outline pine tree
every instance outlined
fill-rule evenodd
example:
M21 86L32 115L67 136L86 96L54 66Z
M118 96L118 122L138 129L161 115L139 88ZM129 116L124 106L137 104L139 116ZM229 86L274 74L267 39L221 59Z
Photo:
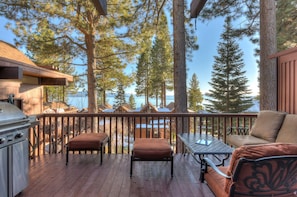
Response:
M235 113L242 112L246 110L252 106L252 98L247 95L251 92L248 88L247 82L248 82L247 78L244 76L246 72L242 70L244 66L243 59L243 53L240 49L234 37L232 37L231 18L227 17L225 21L224 30L221 36L222 42L219 43L218 48L218 56L215 56L215 62L213 66L212 76L210 84L212 88L207 95L208 96L206 100L210 103L206 105L207 110L214 112L226 112Z
M270 55L277 52L276 33L276 25L275 21L276 15L276 5L280 5L283 3L288 3L288 1L260 0L240 0L236 1L232 0L208 0L204 7L199 15L199 19L206 20L212 20L213 18L231 15L233 19L237 19L240 24L235 32L235 36L246 36L250 37L253 43L260 43L260 50L255 51L260 55L259 69L260 77L259 76L260 102L260 110L268 109L273 110L277 110L277 91L273 91L277 89L277 72L275 59L268 58ZM294 4L290 5L294 10Z
M27 45L27 50L26 55L37 65L43 67L56 69L60 72L71 75L75 75L75 68L67 63L67 61L71 61L73 58L67 52L67 46L65 43L61 43L55 42L54 32L49 28L48 20L44 19L36 26L37 32L32 32L28 36L29 41ZM46 93L44 99L45 102L60 101L66 102L68 97L67 93L76 93L78 88L75 86L82 82L78 80L78 77L74 76L74 83L70 83L66 86L60 87L44 86L44 92Z
M165 107L167 105L166 100L166 93L167 89L169 91L173 90L173 55L172 57L173 51L173 45L169 31L168 23L167 20L168 20L164 12L162 12L160 17L157 35L157 39L162 42L158 44L160 48L157 50L159 53L159 57L158 66L156 67L159 73L161 83L159 87L160 91L161 107ZM193 41L191 38L189 41L189 43L191 39ZM152 51L152 55L153 57L153 53ZM154 62L153 65L154 67Z
M129 104L131 108L132 109L136 109L136 104L135 99L132 93L129 98Z
M190 83L190 86L188 92L188 99L189 109L194 110L196 112L203 109L202 103L203 99L203 96L200 90L199 86L199 82L196 74L194 73L192 76Z
M156 106L158 106L158 99L161 98L161 102L162 106L166 105L166 90L172 90L173 76L173 68L172 47L168 27L167 18L163 11L160 16L158 23L158 30L153 38L153 46L144 51L140 56L138 60L137 66L136 85L136 91L137 95L145 95L146 99L146 105L148 102L148 97L156 97ZM146 46L150 46L152 44L148 40Z
M115 108L115 109L124 104L126 104L125 96L125 92L124 89L123 84L119 83L118 86L117 94L116 94L114 103L113 108Z
M277 4L276 18L277 34L277 45L278 51L279 51L294 47L297 45L297 39L296 22L297 14L296 10L297 4L296 0L288 0L284 1L278 1Z
M165 101L166 93L166 82L170 79L166 77L171 75L169 74L172 74L172 63L171 65L167 63L168 59L167 61L168 56L166 56L166 50L164 41L160 39L157 37L154 41L151 54L152 69L151 76L151 81L152 87L154 91L153 93L156 99L156 106L158 106L158 99L160 96L162 105L166 105Z
M145 97L145 104L148 104L149 100L149 98L150 96L151 98L153 89L152 91L150 76L151 67L150 58L150 50L148 50L144 52L139 56L137 64L136 79L136 87L135 92L136 90L136 95L139 96L144 95Z

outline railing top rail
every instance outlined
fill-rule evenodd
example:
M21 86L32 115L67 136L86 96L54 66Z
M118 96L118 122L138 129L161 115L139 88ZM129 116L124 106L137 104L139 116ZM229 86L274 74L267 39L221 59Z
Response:
M121 113L117 112L113 113L105 113L101 112L103 113L45 113L37 115L37 117L98 117L96 116L105 117L253 117L257 116L257 113L206 113L202 114L194 113L163 113L165 112L159 113L149 113L131 112Z

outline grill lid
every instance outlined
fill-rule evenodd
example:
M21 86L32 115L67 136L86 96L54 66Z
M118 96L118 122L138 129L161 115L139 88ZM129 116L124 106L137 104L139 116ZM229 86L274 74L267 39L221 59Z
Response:
M0 102L0 126L16 123L21 122L28 122L29 120L27 116L17 107L16 106L6 102Z

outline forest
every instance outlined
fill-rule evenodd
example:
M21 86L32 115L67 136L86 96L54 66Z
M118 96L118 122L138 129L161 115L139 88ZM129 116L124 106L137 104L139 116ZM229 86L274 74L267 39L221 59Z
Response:
M106 93L115 91L119 96L119 104L121 104L121 93L124 88L136 83L136 94L145 95L147 99L153 97L160 99L160 105L165 104L166 90L174 90L177 111L183 112L190 106L195 109L201 107L202 98L199 94L199 80L193 76L186 76L186 70L185 59L190 59L193 50L198 50L197 38L194 33L194 26L189 14L190 10L186 6L187 1L152 1L108 0L107 5L108 15L99 15L91 1L35 1L25 0L14 2L3 0L0 5L0 14L15 23L7 24L7 28L11 29L18 38L15 42L16 46L26 48L28 56L38 65L51 65L59 68L59 71L75 76L75 82L66 88L56 89L58 88L44 87L51 96L61 95L65 98L66 93L75 92L81 88L86 88L88 93L89 112L96 111L98 104L105 103ZM231 31L233 38L249 37L252 42L260 44L259 40L260 24L261 8L265 8L266 1L228 1L208 0L197 19L205 21L221 16L228 17L232 20L242 16L243 24L240 28L232 27ZM271 2L276 9L275 29L277 33L277 45L274 50L279 50L294 46L295 42L294 20L296 8L296 1ZM269 81L269 72L264 72L260 60L259 64L260 80L259 78L260 93L259 98L263 108L274 108L274 101L264 102L266 97L272 93L263 81ZM132 62L137 63L136 71L128 74L122 71ZM186 77L192 77L194 86L187 88ZM209 99L217 103L222 102L218 96L212 95L214 99ZM169 23L173 24L173 35L168 34ZM76 74L76 67L86 70L83 74ZM246 97L245 93L237 91L238 99L244 100L239 95ZM226 95L229 95L232 84L227 84ZM261 57L261 51L260 47L255 53ZM215 111L231 111L227 109L222 110L216 107ZM194 91L196 95L191 95ZM200 99L192 100L196 97Z

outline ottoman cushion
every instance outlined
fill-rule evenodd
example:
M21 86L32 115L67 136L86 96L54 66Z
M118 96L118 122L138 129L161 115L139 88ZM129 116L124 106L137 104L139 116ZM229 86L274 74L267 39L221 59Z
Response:
M133 152L133 156L136 157L146 159L160 159L166 157L171 157L172 153L172 150L170 145L166 139L152 138L137 138L134 143Z
M68 146L69 150L99 150L101 147L103 142L104 142L108 139L108 135L105 133L83 133L69 140Z

